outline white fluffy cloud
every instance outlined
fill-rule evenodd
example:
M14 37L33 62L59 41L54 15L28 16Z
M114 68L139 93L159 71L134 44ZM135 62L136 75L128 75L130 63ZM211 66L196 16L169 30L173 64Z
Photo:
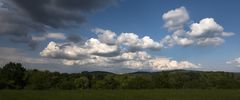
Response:
M188 61L178 61L172 60L168 58L160 57L154 58L156 57L151 57L150 55L145 52L140 51L138 52L126 52L121 54L121 55L114 57L103 57L95 56L94 59L92 58L80 60L63 60L63 63L66 65L87 65L91 64L95 66L104 66L119 67L123 67L131 69L140 70L149 70L153 71L166 70L179 69L198 68L199 66L198 64L194 64Z
M162 39L160 43L166 47L173 47L175 44L183 46L186 46L194 44L195 41L193 39L185 37L181 37L176 35L168 35L166 36Z
M161 44L165 46L166 47L171 47L175 45L176 44L183 46L187 46L193 44L194 42L194 40L190 38L186 37L184 29L185 24L189 21L189 16L188 12L185 7L181 7L174 10L171 10L166 13L164 13L162 17L165 22L165 24L164 26L173 33L172 35L168 35L164 37L161 41Z
M72 66L73 65L90 65L91 64L95 66L107 66L108 63L106 63L110 60L106 57L102 57L93 55L91 56L90 57L79 60L75 60L63 59L62 61L64 65Z
M129 67L127 68L138 69L146 69L155 71L162 70L180 69L195 68L201 67L199 66L201 65L190 63L192 62L186 61L180 61L172 60L168 58L162 57L153 57L145 52L137 52L133 53L132 52L128 53L124 53L121 55L119 56L125 58L125 60L123 60L122 65Z
M230 32L225 32L223 26L219 25L213 18L205 18L199 21L201 22L197 23L192 23L189 27L189 29L191 30L187 31L184 29L184 25L188 22L189 18L188 16L189 16L187 11L186 8L182 7L181 7L174 10L171 10L163 15L163 19L165 22L165 27L166 25L168 29L173 30L173 34L172 35L168 35L161 40L161 43L166 47L170 46L174 46L175 44L183 46L192 45L198 45L203 46L212 45L216 45L214 46L224 43L224 38L230 36L234 35L234 33ZM175 28L176 25L179 28Z
M116 33L113 32L109 30L97 29L93 31L96 32L98 37L97 39L93 38L90 39L85 42L84 45L76 43L68 42L70 43L60 43L50 42L46 48L41 52L40 53L41 56L46 57L62 59L71 59L69 60L77 59L88 58L93 55L108 57L115 56L119 55L122 52L130 51L133 52L140 51L144 49L156 50L161 48L160 42L156 42L149 37L147 36L142 37L144 38L139 38L137 34L131 33L123 33L119 36L117 37Z
M148 36L144 36L143 38L138 38L140 37L136 34L132 33L122 33L117 39L119 44L121 44L129 48L129 49L134 51L137 50L145 49L158 50L162 48L162 45L158 42L155 41Z
M89 57L81 60L66 60L68 59L63 60L63 63L66 65L83 65L92 64L96 64L96 66L105 66L109 65L113 66L120 65L124 65L125 67L124 62L131 61L135 61L135 60L139 61L143 61L146 60L150 58L150 54L149 56L146 52L139 51L137 52L124 52L118 55L119 56L110 57L106 57L95 55L89 55Z
M68 65L91 65L95 66L120 67L132 69L149 70L157 71L160 70L181 69L192 68L197 68L201 65L186 61L178 61L174 60L164 57L153 57L145 51L154 50L159 50L163 47L170 47L176 45L186 46L193 45L199 45L203 46L212 45L221 45L224 41L224 37L231 36L235 33L225 32L223 27L219 24L212 18L206 18L202 19L199 23L192 23L187 29L186 26L190 19L188 12L185 7L181 7L174 10L171 10L166 13L164 13L162 17L165 22L164 28L165 26L172 34L166 36L158 42L147 36L140 37L134 33L122 33L118 35L114 32L110 30L106 30L98 28L92 30L97 36L97 38L90 38L83 44L68 42L70 43L60 43L50 42L46 48L40 53L41 56L51 58L61 59L63 64ZM239 63L239 59L227 63ZM49 38L53 38L56 36L44 36Z
M40 55L44 57L48 57L62 59L80 59L88 57L90 55L94 55L109 56L113 56L119 53L119 49L117 45L108 45L104 43L101 43L99 40L92 38L88 40L87 40L84 45L72 43L60 43L50 42L46 48L41 52L40 51Z
M193 68L197 68L201 65L197 65L192 63L188 61L178 61L180 62L173 60L172 60L168 58L154 58L156 59L152 59L148 61L149 66L152 66L153 70L163 70L178 69L182 69Z
M112 30L106 30L98 28L94 29L93 28L93 32L95 32L97 34L98 38L99 41L103 43L110 44L116 44L116 33L111 31Z
M155 41L148 36L144 36L143 38L139 38L139 36L137 34L133 33L121 33L118 37L115 32L113 32L110 30L106 30L98 28L91 30L96 33L98 38L97 39L102 43L104 43L108 45L122 45L127 47L127 49L129 49L133 51L136 51L144 49L157 50L161 49L162 45L158 42Z
M43 41L47 39L58 39L62 40L66 39L66 36L62 33L48 33L46 34L45 34L41 36L32 36L32 40L37 41Z
M240 57L238 58L236 58L232 60L225 62L228 64L229 64L240 67Z
M223 43L224 41L224 37L231 36L235 34L231 32L224 32L224 28L216 22L215 21L213 18L204 18L206 19L202 19L199 23L193 23L190 27L190 32L189 30L186 34L190 36L190 37L195 39L197 45L219 45Z
M201 22L198 23L193 23L190 27L190 31L186 33L189 35L195 37L202 37L200 36L208 37L223 36L230 36L234 34L229 32L224 32L224 28L216 22L215 21L213 18L205 18L199 21Z
M134 69L142 69L155 71L164 70L181 69L197 68L201 66L198 64L194 64L188 61L180 61L172 60L168 58L162 57L155 57L157 58L152 57L147 59L141 60L128 60L123 62L122 65L123 65L129 68Z
M193 44L195 42L193 40L188 38L183 38L179 37L175 36L177 37L173 37L177 44L180 45L185 46Z
M147 70L154 70L152 71L160 70L175 69L190 68L194 68L198 66L187 61L176 61L166 58L153 57L144 50L158 50L162 48L161 43L155 41L148 36L144 36L143 38L139 38L138 34L130 33L122 33L117 37L116 33L109 30L97 29L92 30L96 33L98 38L91 38L87 40L84 44L72 43L73 42L66 43L62 43L50 42L46 48L39 54L44 57L51 58L60 59L64 65L82 65L105 66L120 67L132 69ZM178 42L185 43L190 42L184 39Z
M174 10L171 10L166 13L163 14L162 18L165 22L165 25L163 25L171 31L181 29L183 28L185 23L189 20L189 15L185 7L181 7Z

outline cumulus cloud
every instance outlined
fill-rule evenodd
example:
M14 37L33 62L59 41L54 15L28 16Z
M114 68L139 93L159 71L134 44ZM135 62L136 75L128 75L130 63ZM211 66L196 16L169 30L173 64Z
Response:
M97 38L91 38L87 40L84 44L74 43L73 42L63 43L50 42L46 48L39 54L42 56L48 58L60 59L64 65L86 65L114 67L121 67L131 69L156 71L161 70L175 69L190 68L194 68L199 66L187 61L177 61L166 58L154 57L148 54L145 50L159 50L161 47L160 42L155 41L148 36L144 36L143 38L139 38L139 36L133 33L121 33L119 36L114 32L110 30L106 30L97 28L97 29L92 30L97 34ZM187 42L185 39L181 42Z
M117 39L118 43L123 45L127 47L130 51L137 51L143 49L158 50L162 48L162 45L158 42L155 41L148 36L144 36L143 38L139 38L139 36L133 33L122 33Z
M165 25L163 25L167 28L169 29L167 30L172 30L170 31L181 29L183 28L185 23L188 22L189 18L189 15L185 7L181 7L174 10L171 10L166 13L163 14L162 18L165 22Z
M93 38L88 39L84 44L76 43L68 42L70 43L60 43L50 42L46 48L40 53L41 56L55 58L64 59L62 58L71 59L79 59L82 57L89 57L89 55L108 56L110 57L119 55L122 52L129 51L133 52L140 51L144 49L149 49L151 50L160 49L161 47L160 43L153 40L148 36L144 36L143 38L139 38L137 34L131 33L123 33L119 36L116 35L116 33L109 30L98 29L94 29L94 32L96 32L98 37L97 39Z
M230 36L231 36L235 34L232 32L225 32L223 26L219 25L214 19L215 18L205 18L199 21L201 22L197 23L193 23L189 26L189 30L188 31L184 29L185 24L189 21L189 16L188 12L185 7L181 7L174 10L171 10L163 15L163 19L165 22L165 27L172 31L173 33L172 35L168 35L161 40L161 43L166 47L170 47L175 45L175 44L183 46L194 45L206 46L209 45L219 45L223 43L224 43L224 38Z
M127 55L125 54L129 55L127 57L128 59L123 61L121 64L128 67L128 68L137 69L142 69L155 71L164 70L180 69L197 68L201 66L198 64L194 64L188 61L178 61L174 60L164 57L153 57L148 54L145 52L136 52L134 53L126 53L119 56L123 57Z
M224 33L224 28L216 22L215 21L213 18L205 18L199 21L201 22L198 23L193 23L190 27L190 31L186 33L189 35L195 37L201 37L205 36L207 37L222 36L229 36L233 35L233 33L225 32Z
M169 36L171 35L168 35L166 36L162 39L160 43L164 45L166 46L164 47L172 47L176 44L183 46L185 46L192 45L194 42L194 40L190 38L175 36L176 35Z
M224 38L225 37L234 35L234 33L230 32L224 32L224 28L216 22L215 21L213 18L204 18L206 19L202 19L199 23L193 23L190 27L190 32L189 30L186 34L190 36L191 37L196 39L196 43L199 45L219 45L223 43L224 41L223 37Z
M143 51L140 51L136 52L125 52L118 56L112 59L114 60L121 61L136 60L146 60L152 57L150 56L152 55L150 55Z
M147 54L145 53L147 52L143 52L146 54L139 56L135 56L133 57L137 57L137 58L125 60L119 64L123 65L121 66L126 66L126 67L131 69L148 70L155 71L164 70L181 69L196 68L200 67L200 65L191 63L192 62L186 61L178 61L163 57L152 57Z
M28 37L32 36L28 34L37 33L41 35L44 34L48 30L53 28L54 29L66 29L80 27L78 26L87 21L87 16L91 13L102 9L110 5L114 4L118 2L117 0L100 0L102 1L96 0L42 0L38 1L34 0L0 0L0 34L1 36L5 36L7 35L12 37L15 38L21 37L21 39L17 39L19 44L20 43L25 43L32 47L33 48L37 47L37 42ZM26 39L28 40L23 40Z
M164 28L165 27L173 34L165 36L165 37L159 41L154 40L148 36L139 37L136 33L122 33L119 35L111 30L107 30L96 28L92 30L97 36L97 38L91 38L87 40L82 44L75 42L62 43L50 42L46 48L40 53L40 55L47 58L51 58L60 59L64 65L86 65L119 67L142 70L150 70L154 71L163 70L179 69L196 68L200 67L200 64L195 64L189 61L179 61L173 60L169 58L163 57L154 57L147 53L147 51L152 50L159 50L163 47L170 47L176 45L186 46L193 45L199 45L203 46L212 45L221 45L224 41L224 37L231 36L235 33L229 32L225 32L223 27L219 24L212 18L205 18L199 21L199 23L193 23L189 26L189 30L186 30L186 23L188 23L190 19L187 9L185 7L181 7L163 14L162 18L165 22Z
M100 57L98 56L93 59L92 58L81 60L63 60L63 64L68 65L86 65L91 64L95 66L103 66L120 67L127 68L137 70L158 71L161 70L184 69L193 68L197 68L201 66L198 64L194 64L188 61L178 61L172 60L168 58L160 57L152 57L148 54L145 52L140 51L138 52L126 52L121 54L121 55L114 57Z
M128 67L130 66L126 66L125 63L129 61L133 61L137 60L138 61L142 61L146 60L150 58L150 54L149 56L146 52L139 51L137 52L124 52L116 56L112 57L107 57L95 55L90 55L84 59L78 60L73 60L65 59L63 60L63 64L68 65L85 65L92 64L96 66L117 66Z
M188 22L190 18L187 9L185 7L181 7L179 8L174 9L176 10L171 10L166 13L163 14L162 19L164 20L165 24L164 26L173 33L172 35L168 35L164 37L161 41L161 44L165 46L166 47L171 47L175 45L176 44L183 46L185 46L192 45L194 42L194 40L190 38L186 37L185 33L186 33L184 29L185 24L188 23Z
M91 30L96 33L98 37L99 41L102 41L100 42L104 43L112 45L110 44L116 44L116 33L111 31L112 30L106 30L98 28Z
M191 39L187 38L183 38L175 36L176 37L173 37L177 44L180 45L185 46L193 44L195 42Z
M62 59L76 59L87 58L89 54L90 55L94 55L107 56L114 56L118 54L119 52L119 47L115 45L109 45L102 43L99 40L92 38L88 40L87 40L84 45L72 43L60 43L50 42L46 48L39 54L44 57L48 57Z
M151 68L154 68L154 70L165 70L178 69L182 69L193 68L197 68L201 65L197 64L197 65L192 63L188 61L178 61L180 62L173 60L172 60L168 58L154 58L156 59L152 59L149 61L149 65L153 67Z
M240 57L238 58L236 58L232 60L225 62L228 64L229 64L240 67Z
M95 56L89 56L91 57L80 60L73 60L63 59L62 62L63 64L68 66L77 65L93 65L98 67L99 65L101 67L110 65L112 65L107 63L108 61L109 60L105 57Z

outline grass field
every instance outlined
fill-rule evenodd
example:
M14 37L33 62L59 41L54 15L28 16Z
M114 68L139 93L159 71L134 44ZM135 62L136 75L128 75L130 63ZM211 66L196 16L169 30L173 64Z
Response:
M0 90L0 100L240 100L240 90L192 90L194 89L186 90L179 90L168 89L164 90L74 90L70 91L58 90L35 91L29 90Z

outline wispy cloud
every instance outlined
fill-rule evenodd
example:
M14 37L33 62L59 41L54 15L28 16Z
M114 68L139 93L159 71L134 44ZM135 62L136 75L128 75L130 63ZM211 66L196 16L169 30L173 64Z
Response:
M63 40L67 38L65 35L66 34L60 33L46 33L48 34L44 34L40 36L33 35L32 38L32 40L37 41L43 41L47 39L58 39Z
M228 64L235 66L240 67L240 57L238 58L236 58L232 60L225 62Z

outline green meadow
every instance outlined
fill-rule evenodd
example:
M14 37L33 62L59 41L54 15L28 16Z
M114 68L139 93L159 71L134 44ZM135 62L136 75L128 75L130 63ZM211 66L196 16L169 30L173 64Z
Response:
M210 90L212 89L205 89L201 90L197 89L162 89L160 90L41 90L0 90L0 100L240 100L240 90L232 90L216 89Z

